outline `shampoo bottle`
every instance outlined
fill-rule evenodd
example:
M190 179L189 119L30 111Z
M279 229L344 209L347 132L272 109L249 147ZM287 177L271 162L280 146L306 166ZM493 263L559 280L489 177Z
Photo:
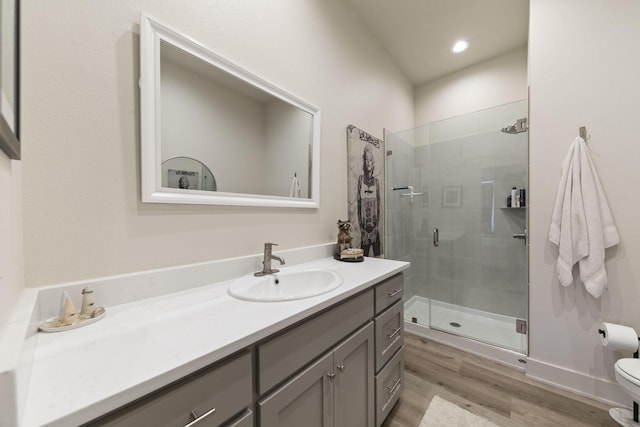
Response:
M514 207L519 207L519 203L518 202L519 196L518 191L516 187L513 187L511 191L511 206Z

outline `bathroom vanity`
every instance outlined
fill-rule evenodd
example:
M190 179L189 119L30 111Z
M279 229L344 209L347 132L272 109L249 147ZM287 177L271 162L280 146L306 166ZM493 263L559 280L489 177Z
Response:
M253 256L101 279L90 284L97 303L105 307L107 316L89 326L58 333L37 333L27 324L19 360L12 374L16 379L15 397L18 422L7 423L21 427L82 425L263 426L380 426L403 389L402 271L410 265L405 262L371 258L357 264L333 260L333 244L278 252L288 261L281 271L324 269L338 273L344 282L340 286L320 295L291 301L273 302L246 301L230 296L229 287L260 269L261 256ZM17 311L34 324L56 313L62 291L77 295L88 282L39 288L31 306Z
M117 426L121 427L147 425L221 426L248 427L255 425L263 427L317 425L341 427L379 426L399 397L403 387L403 346L402 311L403 277L400 273L283 330L216 363L111 414L87 424L93 426Z

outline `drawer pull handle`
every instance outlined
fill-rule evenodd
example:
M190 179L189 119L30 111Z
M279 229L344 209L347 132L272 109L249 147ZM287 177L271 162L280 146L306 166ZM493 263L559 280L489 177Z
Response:
M401 377L397 379L391 387L384 387L388 389L388 394L393 395L399 386L400 386L402 378Z
M397 295L402 292L402 289L396 289L398 290L393 290L387 293L388 297L391 298Z
M334 377L335 379L336 374L332 372L328 372L330 373L327 373L328 378L332 381L333 381Z
M195 419L183 427L192 427L196 425L202 421L209 416L215 413L216 409L217 408L212 408L201 416L197 416L196 412L195 411L191 411L191 415L196 418Z
M401 327L396 328L398 329L392 330L394 331L390 334L387 334L388 339L390 340L394 338L399 332L400 334L401 328Z
M338 368L340 372L344 372L345 366L344 364L338 364L337 367Z

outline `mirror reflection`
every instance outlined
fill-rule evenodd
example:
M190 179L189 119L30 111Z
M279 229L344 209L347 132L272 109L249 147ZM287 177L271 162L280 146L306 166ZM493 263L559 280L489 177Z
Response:
M141 95L143 114L143 202L194 203L294 207L317 207L319 183L319 110L222 58L190 39L143 16ZM180 178L189 179L189 188L181 187ZM203 180L204 176L211 177L213 184Z
M19 58L18 52L19 40L19 15L20 5L19 0L0 0L0 121L0 148L9 158L19 160L21 156L19 133Z
M162 186L175 189L188 190L217 191L217 187L215 177L209 168L200 161L186 157L176 157L162 162Z
M16 59L16 25L15 21L17 4L15 0L0 0L0 40L2 48L0 52L0 110L7 121L13 132L15 132L16 88L16 71L15 67Z
M308 198L309 146L312 133L312 115L299 109L204 62L175 46L161 42L161 139L163 160L178 155L192 157L212 167L216 172L219 184L219 191L288 197L292 177L296 174L301 183L301 197Z

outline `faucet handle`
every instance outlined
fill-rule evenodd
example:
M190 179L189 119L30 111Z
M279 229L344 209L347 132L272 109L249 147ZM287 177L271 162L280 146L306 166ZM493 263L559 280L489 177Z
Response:
M265 248L266 247L278 246L278 244L276 243L266 242L265 244Z

